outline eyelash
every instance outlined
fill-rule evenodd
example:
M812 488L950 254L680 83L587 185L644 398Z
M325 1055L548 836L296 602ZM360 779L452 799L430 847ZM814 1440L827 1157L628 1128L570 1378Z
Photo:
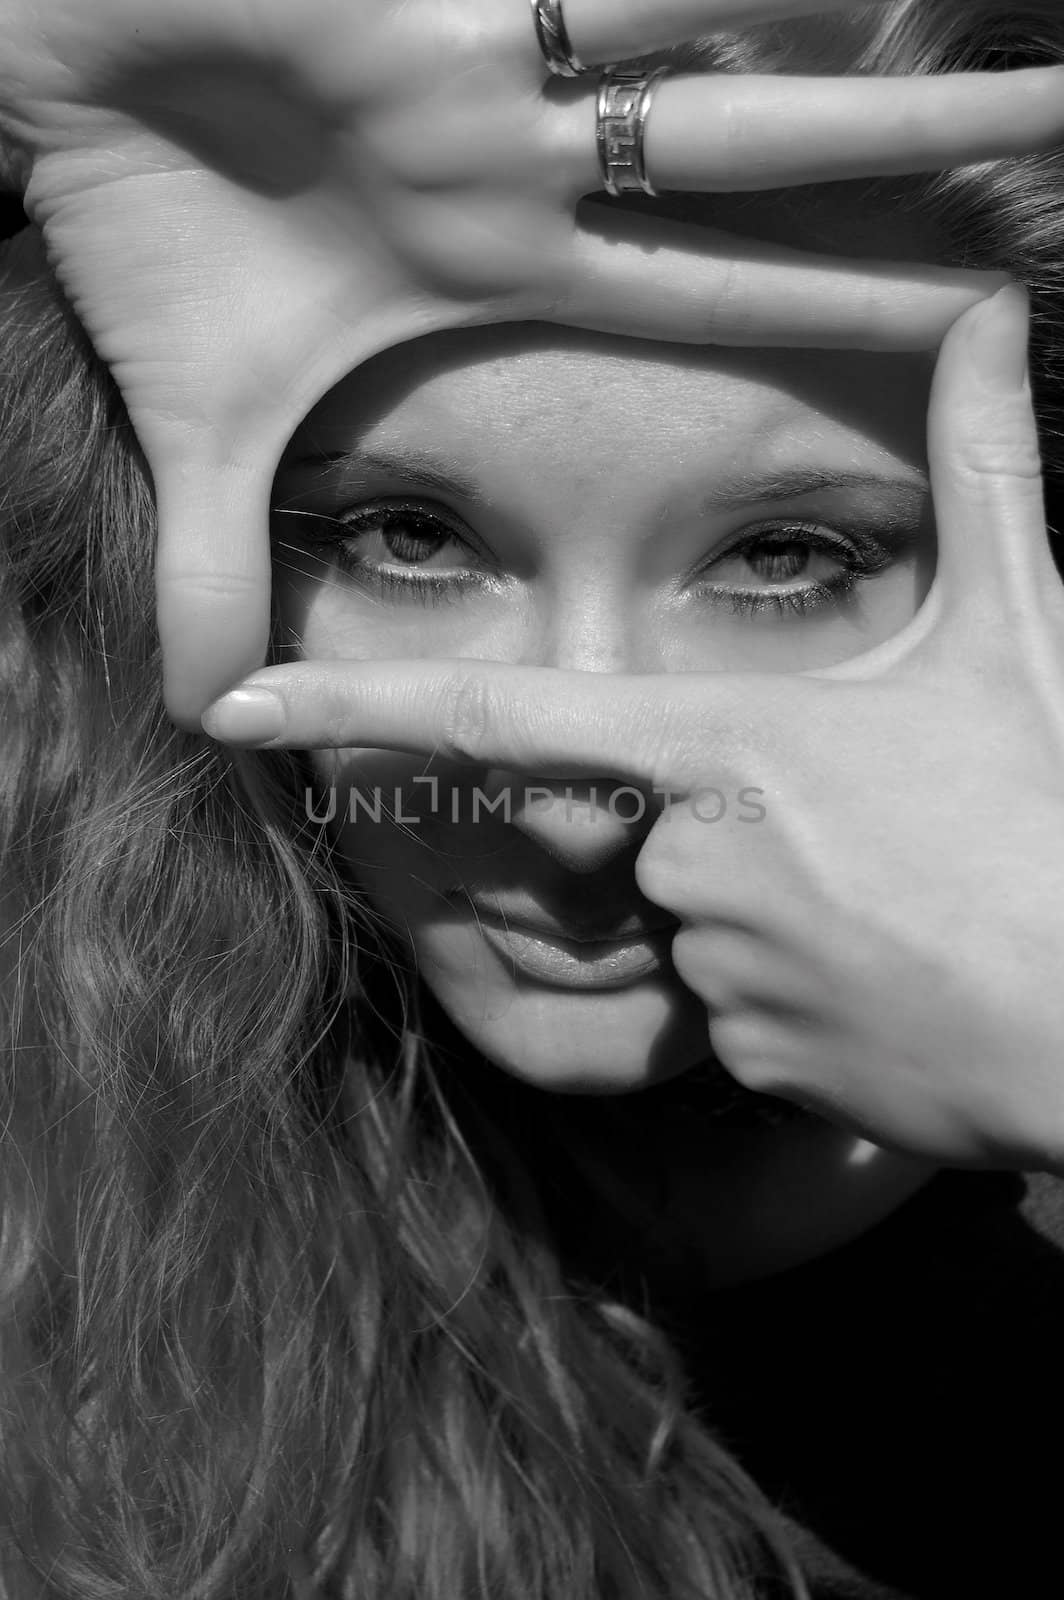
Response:
M703 582L693 584L698 597L716 605L730 605L734 615L754 616L770 612L803 616L842 602L863 581L880 573L892 561L892 555L876 537L862 530L850 530L848 542L825 536L819 524L800 521L774 524L745 536L714 559L742 556L756 550L782 550L799 544L846 563L836 576L811 582L800 589L769 592ZM434 606L492 586L491 574L464 572L420 575L376 566L352 555L339 528L360 532L386 526L388 513L403 516L416 527L430 525L434 533L442 529L459 544L467 543L449 523L417 502L390 500L338 518L315 514L308 519L312 530L305 538L310 546L336 563L340 570L370 584L382 594Z
M393 499L341 517L312 515L310 527L321 531L308 534L307 542L316 550L334 561L341 571L369 582L383 594L418 599L421 603L435 605L475 589L484 589L492 582L490 575L471 572L429 575L396 572L359 560L346 548L347 536L338 529L370 530L385 522L388 513L399 514L416 525L432 525L434 532L443 529L456 543L465 543L455 528L437 514L428 512L418 503Z
M880 573L892 562L892 554L872 536L857 530L851 532L851 544L824 536L819 524L795 522L777 524L746 537L717 557L740 556L757 549L784 549L793 545L806 545L810 552L826 555L845 563L838 574L828 578L811 581L801 588L778 591L746 589L704 582L695 582L694 593L713 604L730 605L733 614L751 616L775 612L780 618L788 614L802 616L842 603L862 582Z

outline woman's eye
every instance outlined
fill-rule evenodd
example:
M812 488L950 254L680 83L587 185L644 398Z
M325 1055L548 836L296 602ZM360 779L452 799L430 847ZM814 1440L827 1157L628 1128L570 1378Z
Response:
M494 585L497 580L454 526L456 518L423 502L396 498L372 502L335 515L298 513L300 538L321 558L365 587L400 601L410 599L433 604ZM793 523L752 531L720 554L696 575L693 586L698 598L742 614L802 615L839 603L863 580L887 568L900 552L867 531L849 529L845 536L818 524Z
M800 615L838 603L862 580L880 572L893 561L893 552L870 534L854 532L844 538L815 524L795 524L776 527L750 534L703 568L695 584L697 594L712 603L730 605L735 612L749 615L770 612Z
M429 510L424 504L394 500L377 502L331 517L315 513L310 531L302 535L319 556L362 583L386 593L436 603L444 597L487 585L489 573L469 570L470 561L478 561L474 551L441 514ZM444 553L451 558L434 569L426 565Z

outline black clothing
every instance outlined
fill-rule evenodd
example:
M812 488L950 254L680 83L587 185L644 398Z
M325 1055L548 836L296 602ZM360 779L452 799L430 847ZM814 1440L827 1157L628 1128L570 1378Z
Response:
M696 1392L698 1412L785 1514L816 1600L1021 1600L1064 1593L1064 1484L1057 1454L1064 1436L1064 1181L1048 1176L946 1171L864 1236L818 1260L769 1279L693 1298L683 1306L680 1343Z
M638 1197L625 1180L643 1167L647 1149L672 1146L656 1117L670 1105L697 1119L700 1096L719 1110L723 1086L711 1075L687 1074L630 1096L565 1097L565 1117L556 1116L557 1100L471 1057L467 1043L454 1038L457 1073L448 1098L472 1108L509 1101L483 1134L481 1157L506 1164L496 1129L517 1119L528 1148L541 1151L534 1168L575 1279L602 1285L665 1330L685 1362L698 1414L782 1512L814 1600L1046 1600L1064 1594L1064 1470L1056 1459L1064 1437L1064 1179L1043 1175L943 1170L881 1222L845 1245L792 1270L727 1289L707 1289L678 1227L655 1226L655 1188ZM582 1187L563 1158L562 1135L574 1127L585 1140L608 1121L622 1186L608 1202ZM764 1101L731 1085L733 1122L756 1099L762 1121ZM645 1202L642 1221L613 1209L626 1200ZM434 1016L432 1038L446 1037L447 1019ZM630 1113L629 1133L617 1120Z

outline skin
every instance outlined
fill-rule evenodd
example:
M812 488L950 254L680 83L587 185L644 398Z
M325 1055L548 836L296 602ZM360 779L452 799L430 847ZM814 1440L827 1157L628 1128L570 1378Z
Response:
M275 485L275 578L287 660L469 658L592 672L798 671L835 665L893 637L914 617L934 577L935 543L924 434L932 361L920 354L694 349L525 324L436 334L384 353L334 388L293 437ZM651 910L633 880L633 861L663 803L650 792L641 822L612 814L607 798L620 785L547 773L529 775L383 749L315 750L316 814L336 812L327 825L373 910L405 943L422 978L465 1037L502 1069L554 1093L627 1094L709 1061L705 1006L673 968L609 993L561 991L517 972L485 939L465 892L624 900L630 910ZM766 1096L749 1095L740 1127L723 1114L677 1130L672 1205L696 1206L704 1218L706 1275L719 1284L789 1266L861 1232L926 1181L933 1166L885 1151L821 1120ZM805 570L782 577L765 545L737 554L738 541L800 521L846 544L850 528L865 528L883 548L883 566L849 593L799 615L791 606L738 611L730 595L699 596L695 578L761 599L836 575L846 563L805 544ZM410 551L394 534L421 534L419 571L490 573L493 583L428 604L336 566L335 538L371 567L411 571ZM764 488L725 489L738 473L761 485L770 468L865 472L884 480L877 488L832 487L767 501ZM465 480L476 496L420 485L397 469L322 458L343 451L392 458L415 451ZM396 497L437 522L350 522ZM510 821L485 810L472 822L474 789L494 799L510 789ZM879 230L867 223L848 229L847 247L875 251ZM768 237L782 226L766 208L743 217ZM366 798L354 821L345 813L352 786ZM379 823L365 809L376 789L385 796ZM711 1062L723 1091L733 1082Z
M282 449L300 419L344 374L383 349L434 330L529 319L680 342L909 350L933 348L957 316L995 287L980 274L898 269L891 258L863 268L770 250L753 258L746 239L704 235L696 252L684 230L639 227L613 213L585 228L578 202L603 187L595 149L597 71L566 82L547 73L527 5L496 0L301 0L99 0L0 0L0 159L22 195L71 306L118 383L152 477L158 516L156 594L166 705L177 725L198 732L206 706L263 662L270 619L268 493ZM648 123L647 158L657 189L714 193L946 167L1057 146L1064 132L1060 67L1003 74L916 74L899 83L706 75L659 84ZM859 0L573 0L566 13L575 46L589 68L760 18L864 9Z
M346 465L298 467L282 475L281 504L337 516L390 496L452 523L478 550L459 545L439 520L419 545L434 551L418 570L492 572L498 587L434 606L381 592L297 547L281 604L293 641L312 658L469 657L592 672L785 671L832 664L887 638L912 617L930 582L932 538L919 458L927 379L919 360L835 352L812 363L795 352L688 352L526 326L437 336L392 351L334 392L308 431L322 451L362 448L388 457L420 450L472 482L485 504L419 487L403 476ZM652 820L629 823L609 810L609 779L592 803L586 779L571 788L575 804L565 805L566 780L546 774L542 799L519 774L382 751L340 750L313 756L323 787L335 783L342 813L350 786L404 791L403 815L421 817L416 826L369 818L364 809L340 828L340 843L379 912L411 935L424 976L459 1026L506 1070L558 1090L630 1090L689 1067L705 1054L705 1009L672 977L609 993L567 994L514 977L486 944L468 907L444 898L462 885L565 897L581 878L591 899L626 879L628 898L637 901L631 861ZM730 602L699 598L687 573L699 568L715 583L757 592L793 591L809 578L769 581L767 548L758 551L762 573L732 550L748 529L807 521L832 531L867 523L889 548L898 518L910 547L851 598L806 615L736 614ZM734 499L700 512L726 474L739 469L755 480L771 467L866 471L886 477L884 489L833 489L745 505ZM336 529L367 560L401 571L378 526L355 535ZM500 812L472 817L475 786L490 796L512 791L511 824ZM277 516L279 538L299 544L306 517ZM809 550L810 574L837 574L841 561ZM414 777L438 776L439 805Z

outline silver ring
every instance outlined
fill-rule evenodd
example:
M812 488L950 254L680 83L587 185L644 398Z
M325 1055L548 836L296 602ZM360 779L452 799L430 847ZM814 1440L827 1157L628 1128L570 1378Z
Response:
M600 80L597 107L597 142L603 186L610 196L639 191L653 197L659 194L647 177L644 148L645 128L654 88L671 70L663 67L649 71L634 69L609 69Z
M582 64L572 51L562 11L562 0L531 0L536 37L546 64L553 74L564 77L577 77L590 70Z

